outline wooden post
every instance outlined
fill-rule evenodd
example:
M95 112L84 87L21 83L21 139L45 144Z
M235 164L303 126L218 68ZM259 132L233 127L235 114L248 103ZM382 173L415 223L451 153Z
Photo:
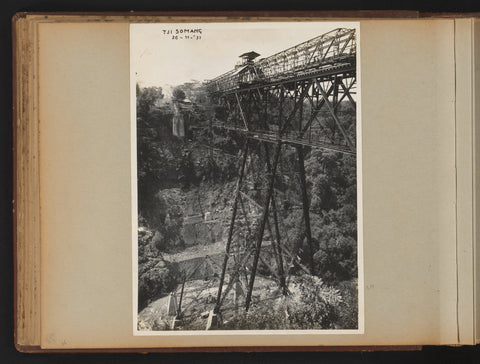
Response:
M175 295L171 292L168 297L167 304L167 315L170 316L175 316L177 312L177 304Z

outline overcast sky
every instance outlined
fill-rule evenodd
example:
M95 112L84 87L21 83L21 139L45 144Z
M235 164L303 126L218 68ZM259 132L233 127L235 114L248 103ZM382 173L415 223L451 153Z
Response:
M255 51L261 55L259 58L266 57L315 37L339 27L353 28L359 25L355 22L274 22L264 23L194 23L132 24L130 28L131 56L131 64L136 80L142 87L155 86L167 87L166 85L176 86L192 80L202 81L213 78L234 68L240 54L250 51ZM201 29L201 33L182 33L176 34L179 29ZM179 40L171 39L178 34Z

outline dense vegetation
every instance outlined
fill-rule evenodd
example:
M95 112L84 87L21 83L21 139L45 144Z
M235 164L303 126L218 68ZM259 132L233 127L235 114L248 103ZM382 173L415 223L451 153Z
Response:
M231 158L239 155L243 141L237 134L207 127L213 118L227 118L222 109L214 108L200 84L189 84L175 89L172 101L165 99L160 88L137 88L137 154L139 230L139 311L155 299L166 294L179 283L180 274L177 266L162 259L162 253L180 251L186 246L182 230L185 211L190 203L185 196L196 187L206 194L216 193L215 199L228 205L236 178L239 158ZM305 166L309 195L312 236L315 248L313 255L315 275L305 274L303 267L310 265L311 252L306 239L302 212L297 152L295 148L286 146L281 158L278 177L275 182L281 231L285 246L300 258L300 262L289 267L288 273L296 277L295 294L274 309L254 304L249 312L229 321L225 328L239 329L312 328L355 328L357 324L357 221L356 196L356 160L354 156L317 149L305 148ZM186 137L181 139L172 135L173 100L191 99L192 105L185 111ZM355 112L347 105L339 105L339 115L351 138L355 139ZM257 164L257 170L262 171L265 167L265 152L260 145L252 145L252 163ZM261 263L258 270L267 275L271 273ZM252 183L262 183L262 176ZM271 110L271 118L275 118L275 111ZM222 153L212 153L212 148Z

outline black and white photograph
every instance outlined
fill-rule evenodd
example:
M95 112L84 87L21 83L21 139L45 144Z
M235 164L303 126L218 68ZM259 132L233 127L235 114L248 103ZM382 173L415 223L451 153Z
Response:
M291 22L252 22L131 24L130 29L132 108L133 218L135 226L133 240L134 333L138 335L159 335L174 331L214 331L281 332L363 333L363 270L361 212L361 141L359 59L359 25L355 22Z

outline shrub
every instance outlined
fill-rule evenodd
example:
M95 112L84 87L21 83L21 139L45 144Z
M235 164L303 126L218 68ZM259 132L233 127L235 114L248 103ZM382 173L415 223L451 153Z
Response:
M341 282L339 285L339 288L343 298L341 303L338 308L338 313L339 321L342 325L342 329L354 329L358 328L358 286L357 281L355 278L354 280Z
M339 290L325 285L320 278L314 276L304 275L300 277L297 277L295 283L291 284L292 295L273 304L266 304L260 303L257 305L253 304L248 312L239 315L224 325L223 329L257 330L290 329L334 329L339 318L340 307L343 301ZM347 306L342 314L347 315Z
M138 308L139 312L151 302L160 297L164 296L175 288L178 284L180 280L180 273L177 265L164 260L161 258L154 258L152 259L148 259L143 263L139 264L138 300Z
M137 84L136 90L137 102L137 114L142 117L147 115L156 102L164 97L161 87L150 87L142 88Z
M292 300L292 304L287 308L289 316L290 325L292 329L334 329L334 324L338 318L338 308L342 301L342 297L337 289L325 285L320 278L314 276L304 275L300 278L298 286L300 294L295 295Z

